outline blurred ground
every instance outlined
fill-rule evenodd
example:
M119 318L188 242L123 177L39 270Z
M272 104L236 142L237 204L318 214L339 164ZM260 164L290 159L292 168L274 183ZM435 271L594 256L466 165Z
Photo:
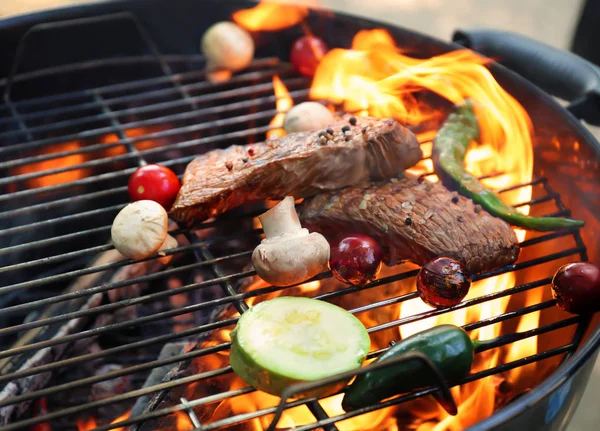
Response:
M497 2L488 0L317 0L320 5L353 14L360 15L388 22L431 35L448 41L456 28L482 27L492 27L518 32L563 49L569 48L573 32L584 0L506 0ZM599 429L600 411L595 403L600 397L600 360L596 366L583 399L568 429L570 431L589 431ZM39 9L85 2L81 0L0 0L0 17ZM594 130L596 136L600 137L600 130Z

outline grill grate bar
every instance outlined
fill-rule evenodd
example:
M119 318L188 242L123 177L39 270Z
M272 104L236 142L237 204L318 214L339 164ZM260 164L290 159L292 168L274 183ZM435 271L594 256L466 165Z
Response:
M122 186L111 189L98 191L69 198L59 199L54 201L42 203L3 212L0 212L0 219L7 219L22 215L26 215L35 212L36 210L45 211L68 204L79 203L101 197L109 196L115 194L127 192L127 186Z
M330 423L334 423L367 413L396 405L429 395L431 395L438 390L437 387L431 387L413 393L376 404L372 406L366 407L328 419L328 420L295 428L295 431L307 431L316 429ZM482 378L501 373L562 354L568 352L574 348L573 344L568 344L525 358L518 360L490 369L469 376L461 382L455 382L450 386L455 386L471 382ZM206 431L209 429L206 428L193 431Z
M95 376L86 378L40 390L11 398L10 400L0 401L0 407L52 395L56 393L127 375L134 374L154 368L223 351L229 349L230 343L223 343L218 345L196 350L160 360L151 360L141 364ZM123 351L120 345L117 351L103 352L76 357L69 359L0 377L0 382L9 381L13 379L74 365L79 362L106 356ZM519 340L577 323L581 320L578 316L544 326L541 333L528 331L519 334L520 338L498 337L496 345L478 351L486 350L504 345ZM468 331L490 325L522 315L534 312L554 305L555 301L547 301L546 307L539 307L540 303L520 310L518 314L511 312L504 313L498 316L488 319L484 323L477 326L471 325L463 326ZM195 328L179 338L183 338L192 334L196 334L233 325L237 322L237 318L227 320L227 325L221 326L226 321L209 324L210 328ZM369 359L376 357L387 350L386 348L368 354ZM128 347L128 349L140 347L139 341L132 347ZM166 336L155 337L163 342ZM357 313L359 309L353 309L352 313ZM148 345L145 339L143 345Z
M40 307L94 294L166 277L186 270L204 266L206 263L201 262L167 270L160 273L144 275L126 280L95 286L82 291L67 293L27 303L4 308L3 312L7 314L40 308ZM495 275L515 270L519 270L578 253L582 251L578 246L565 250L512 265L507 268L478 275L474 280L478 280ZM227 282L241 278L243 273L239 273L204 281L200 283L193 283L182 287L137 298L137 303L143 302L185 292L220 282ZM8 332L13 332L40 326L44 326L49 323L42 320L0 329L0 336ZM217 259L215 262L251 255L252 250ZM77 317L75 312L54 317L45 320L58 319L52 323ZM103 307L126 306L131 305L129 301L120 301ZM0 288L0 293L7 293L17 290L14 285ZM375 286L392 281L388 278L382 278L368 285ZM95 312L101 308L97 307L87 313ZM254 274L253 270L244 274ZM405 277L404 273L399 275L401 277ZM321 276L328 276L326 272ZM150 261L152 258L145 259ZM61 277L62 275L52 276ZM329 298L333 297L329 294Z
M195 250L194 252L196 259L200 262L212 262L214 263L208 264L216 279L226 280L219 283L219 284L225 295L232 299L232 303L240 315L249 309L249 307L244 300L236 299L237 293L230 281L226 279L225 275L221 270L216 262L214 257L206 245L202 245L199 250ZM192 244L195 240L190 234L188 238ZM252 252L248 251L246 255L250 256Z
M212 286L222 282L245 277L249 275L254 275L255 271L248 271L237 274L225 276L221 278L217 278L187 285L177 288L145 295L133 299L123 300L85 310L64 314L41 320L34 321L0 329L0 335L5 335L25 330L73 319L79 317L83 317L132 306L183 293ZM27 309L38 308L33 302L57 303L53 298L49 298L24 304L5 308L12 313L19 312ZM95 289L97 294L111 289L109 285L102 285L82 291L75 291L62 296L68 296L72 299L82 297L89 296L88 290ZM211 265L213 263L204 261L187 265L177 268L165 270L163 274L168 271L171 275L180 272L205 266ZM142 277L146 282L160 278L160 274L151 274ZM113 284L124 284L117 287L125 287L131 285L131 283L125 282L114 282ZM250 254L246 252L239 255L233 255L237 257ZM233 256L229 256L220 260L234 258ZM0 353L0 357L7 353L5 351ZM135 322L132 320L127 323Z
M169 76L162 76L141 79L91 88L30 99L22 100L14 102L15 106L20 107L37 106L51 103L62 102L70 100L85 99L96 91L101 93L120 92L130 90L137 90L144 87L149 87L192 78L199 78L205 76L205 71L202 67L195 70L178 73L174 73ZM30 72L26 72L15 76L14 82L35 78L41 75L47 75L67 71L71 68L89 67L89 64L97 64L97 59L86 62L63 65L57 67ZM163 57L167 62L196 63L200 66L205 60L204 56L200 55L185 56L181 55L164 55ZM138 61L151 62L156 62L156 56L118 57L106 60L118 63L129 63ZM263 59L256 60L253 64L270 66L279 64L280 60L275 57L268 57ZM0 85L5 85L7 80L1 79Z
M221 86L202 81L202 82L158 90L152 90L148 92L106 99L109 104L138 102L157 97L174 95L180 92L179 88L186 90L201 90L207 88L217 88ZM60 128L81 126L101 120L110 120L110 116L105 113L80 117L68 120L58 121L46 125L30 127L29 132L43 133L54 132ZM79 105L54 108L49 110L30 113L20 116L25 120L31 120L72 113L84 112L98 107L97 102L87 102ZM188 101L180 99L174 101L157 103L141 107L129 108L112 112L116 116L141 114L169 108L184 106ZM256 88L256 91L269 91L270 82L250 87L246 85L232 89L210 94L216 100L223 98L234 97L246 95L251 88ZM273 73L283 74L291 70L290 66L274 71L266 71L249 73L238 76L234 81L240 83L256 81L258 79L266 79L271 80ZM290 78L291 82L305 85L307 81L305 78ZM202 95L189 98L194 101L206 101L209 95ZM0 133L0 138L7 138L18 133L11 131ZM10 118L0 118L0 125L14 121ZM39 146L38 142L32 141L26 149L35 148ZM103 93L91 90L89 95L93 98ZM18 144L6 146L6 150L16 149Z
M172 128L166 131L146 134L136 138L128 138L119 128L119 132L121 140L113 144L99 144L74 151L67 151L48 154L44 156L38 156L39 159L46 160L54 159L71 154L83 154L94 151L120 146L127 143L172 136L193 131L201 130L212 127L226 125L232 123L233 118L228 121L224 120L216 120L215 124L208 122L199 123L194 126L176 128ZM71 171L86 167L87 166L96 166L90 163L95 161L99 163L105 159L95 159L95 160L75 165L65 167L39 171L34 174L15 175L11 179L18 181L44 176L56 173ZM145 150L151 154L164 152L170 149L177 149L183 147L169 146L166 148L155 148L152 150ZM29 164L32 161L28 158L23 159L18 159L12 162L17 166ZM199 113L202 114L209 114L220 109L209 108ZM259 119L265 117L268 111L263 111L253 116ZM300 97L307 94L307 91L303 90L296 97ZM227 106L232 110L236 108L235 103ZM269 96L260 101L265 102L273 97ZM143 108L147 110L155 105L151 105ZM116 160L121 160L126 155L122 155ZM241 117L237 121L244 121ZM113 119L118 117L113 114ZM103 115L109 116L108 112ZM271 113L271 118L274 114L275 113ZM247 120L252 116L248 116Z
M127 259L117 262L109 263L104 265L84 268L69 272L65 272L54 276L49 276L39 280L34 280L5 287L6 291L0 288L0 293L26 289L62 280L67 280L89 274L100 272L133 264L157 259L163 256L155 255L147 258L137 260ZM110 244L105 244L49 257L4 267L0 268L0 273L7 272L13 270L19 270L40 265L59 262L84 256L114 249L114 245ZM173 255L186 252L197 248L198 246L187 245L161 251L166 255ZM211 243L233 239L233 237L212 236L206 243ZM171 236L181 233L182 229L168 231Z
M238 318L234 318L212 323L210 327L205 325L180 331L176 333L172 333L154 337L107 349L98 352L72 357L48 364L38 366L32 369L19 371L9 374L0 376L0 382L59 369L76 365L85 362L119 354L126 351L168 342L179 339L195 336L213 329L219 329L236 324ZM202 350L203 355L228 350L230 343L225 343ZM153 356L152 360L156 359Z
M516 311L506 312L501 315L486 319L480 320L480 321L465 325L464 328L467 331L475 330L476 329L493 324L499 323L510 319L528 314L532 312L539 311L550 308L556 305L556 300L549 300L543 302L515 310Z
M369 328L369 332L376 332L405 324L451 312L455 310L465 308L469 306L478 304L525 291L544 286L551 282L551 278L549 277L544 279L507 289L464 301L456 305L443 309L437 309L424 312L398 319ZM417 297L416 292L412 297ZM406 296L412 295L408 293Z
M117 211L121 209L125 204L121 204L112 207L79 213L44 221L41 223L46 223L45 226L60 222L71 221L82 217L86 217L90 215L97 215L102 212ZM58 241L58 238L62 241L67 238L71 238L86 235L90 232L89 231L78 232L58 237L44 240L8 247L0 250L0 255L8 252L17 250L21 247L27 246L32 248L37 247L37 244L45 244L50 241ZM0 232L0 236L12 233L25 231L29 230L30 227L35 228L40 224L39 223L21 226L9 229L6 229L2 232ZM558 235L562 236L573 232L573 230L568 230L555 233L548 234L547 238L551 239L551 235ZM522 244L534 243L542 240L536 238ZM110 226L96 229L110 229ZM534 205L530 202L522 204L525 205ZM554 213L553 216L557 214L562 215L558 213ZM583 246L583 242L579 245Z
M198 289L224 282L229 282L250 275L254 275L254 271L246 271L248 272L220 277L198 283L194 283L174 289L158 292L140 297L133 300L124 300L96 307L92 310L78 311L0 329L0 335L4 335L84 316L108 311L155 300ZM131 285L161 278L183 271L217 263L228 259L246 256L250 255L251 251L247 251L239 254L218 258L212 261L204 261L176 268L166 270L161 273L146 275L128 280L116 282L89 288L83 291L69 293L26 303L5 308L3 313L14 313L60 302ZM555 253L515 265L513 269L522 269L581 252L579 248L575 247L564 251ZM416 271L409 272L390 277L380 279L362 288L369 288L394 281L394 279L405 278L415 275ZM354 290L350 288L339 291L339 295L353 293ZM239 299L239 294L229 295L234 301ZM321 299L334 297L334 295L326 294ZM0 351L0 357L8 353ZM454 307L460 308L465 302ZM329 276L325 272L322 276ZM481 275L478 279L485 277Z
M48 421L107 405L120 402L165 389L171 389L175 387L227 374L232 372L230 365L219 369L204 372L191 376L177 379L161 383L137 390L107 398L68 408L9 425L5 430L13 430L15 426L19 425L24 427L34 425L41 422ZM577 316L554 324L547 325L519 334L513 335L523 336L523 339L542 334L556 329L556 324L562 324L568 326L578 322L580 318ZM195 406L216 401L213 397L209 396L195 401L204 401L203 403L190 401L188 405ZM505 367L514 363L513 362L489 369L490 375L495 374L505 371ZM524 359L537 358L555 349L536 354ZM217 395L225 398L235 395L225 392ZM462 381L453 384L461 384L471 380L473 374ZM494 347L499 347L506 344L510 344L512 340L505 340L505 342ZM228 422L223 423L219 422L219 427L232 424ZM236 416L233 416L223 421L235 420ZM14 398L10 400L10 404L14 404ZM216 426L216 422L210 426ZM567 345L572 348L573 344ZM513 361L516 363L523 360ZM541 359L536 359L531 362L533 362ZM140 421L146 419L137 419ZM0 405L4 405L3 401Z
M76 220L80 220L82 218L96 216L106 213L114 212L118 211L125 206L125 203L111 206L100 208L66 216L58 217L53 219L41 220L31 224L19 226L2 230L0 233L0 238L14 234L26 232L55 225L55 224L67 222L72 222ZM130 168L134 170L138 168Z
M110 225L101 227L84 230L73 233L50 238L3 248L0 251L0 255L15 253L30 249L38 248L55 244L59 244L71 239L98 233L105 231L110 231ZM0 293L1 293L4 288L0 288Z
M136 168L130 168L117 171L91 176L66 183L26 190L0 196L0 202L22 198L52 192L61 191L79 186L92 184L102 180L115 179L123 176L127 176L134 172ZM177 144L171 145L170 148L175 149L179 149L183 145L189 147L206 143L216 143L237 138L245 138L259 134L265 133L273 129L271 126L261 126L240 131L223 134L217 136L198 139ZM161 164L168 167L180 164L187 164L197 156L187 156L179 158L165 161Z
M579 323L583 320L581 316L575 316L570 318L569 318L526 331L518 333L510 333L500 336L493 341L480 346L475 350L479 353L506 345L518 341L523 340L530 337L539 335Z
M138 128L158 125L186 120L201 118L208 115L222 114L241 109L257 107L266 104L274 104L277 100L276 95L263 97L241 102L210 107L189 112L183 112L124 124L121 130L130 130ZM135 143L153 137L157 139L165 136L160 131L136 137L127 137L116 142L87 145L77 150L62 151L25 158L12 160L0 164L0 167L9 168L66 156L90 153L123 146L127 143ZM86 139L98 135L104 135L117 132L115 128L111 126L65 136L43 140L43 145L48 145L75 140ZM302 98L308 94L304 89L290 93L293 97Z
M217 127L229 126L237 124L246 123L253 120L264 120L272 118L277 112L277 110L267 110L254 114L250 114L219 120L208 122L204 122L194 125L175 128L162 132L147 134L142 137L133 139L138 141L152 139L159 137L170 137L178 135L207 129ZM55 174L73 171L100 166L122 161L126 161L136 158L138 151L127 140L124 146L131 147L130 153L104 158L99 158L78 164L14 176L0 180L0 185L24 181ZM144 156L160 154L177 149L184 149L209 142L210 137L206 137L191 141L187 141L174 145L160 147L139 151L139 154ZM122 140L126 139L126 135L119 131Z

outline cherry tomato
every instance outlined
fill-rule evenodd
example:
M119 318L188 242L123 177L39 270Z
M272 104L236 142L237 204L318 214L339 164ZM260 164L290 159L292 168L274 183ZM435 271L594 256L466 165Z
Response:
M160 204L168 211L173 204L180 189L180 182L175 173L168 168L160 165L152 164L141 167L135 171L130 178L128 184L128 190L131 201L146 200L151 200Z
M353 285L363 285L375 279L381 270L383 255L381 248L377 242L372 238L368 236L360 234L351 234L334 243L330 253L330 267L334 276L343 282Z
M595 312L600 310L600 269L597 265L587 262L577 262L568 264L561 267L554 276L552 282L552 293L557 302L557 306L568 312L578 314Z
M290 59L291 63L300 74L310 77L314 76L316 70L323 56L327 53L329 49L323 40L314 36L303 36L295 41L291 48Z
M448 257L438 257L426 263L420 270L417 276L417 289L422 300L429 305L438 308L443 308L459 304L469 291L471 283L471 277L461 263Z

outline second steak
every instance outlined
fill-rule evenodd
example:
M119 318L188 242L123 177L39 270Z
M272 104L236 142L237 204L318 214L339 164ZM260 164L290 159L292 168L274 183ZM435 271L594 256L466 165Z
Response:
M420 265L437 256L447 256L461 261L471 273L478 273L492 270L515 262L519 253L519 247L515 233L507 223L490 215L470 200L451 192L439 183L421 182L413 176L408 175L404 178L365 186L354 187L319 195L305 201L301 206L299 213L303 226L331 238L342 232L359 232L372 236L380 242L386 254L386 264L392 265L408 260Z

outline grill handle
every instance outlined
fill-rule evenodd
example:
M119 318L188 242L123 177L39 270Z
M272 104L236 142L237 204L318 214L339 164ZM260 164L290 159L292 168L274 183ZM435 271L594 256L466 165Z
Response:
M453 41L461 45L492 58L512 70L550 94L571 102L567 108L574 116L594 125L600 126L600 68L581 57L572 53L555 48L522 35L503 31L483 29L471 29L467 30L459 29L453 34Z

